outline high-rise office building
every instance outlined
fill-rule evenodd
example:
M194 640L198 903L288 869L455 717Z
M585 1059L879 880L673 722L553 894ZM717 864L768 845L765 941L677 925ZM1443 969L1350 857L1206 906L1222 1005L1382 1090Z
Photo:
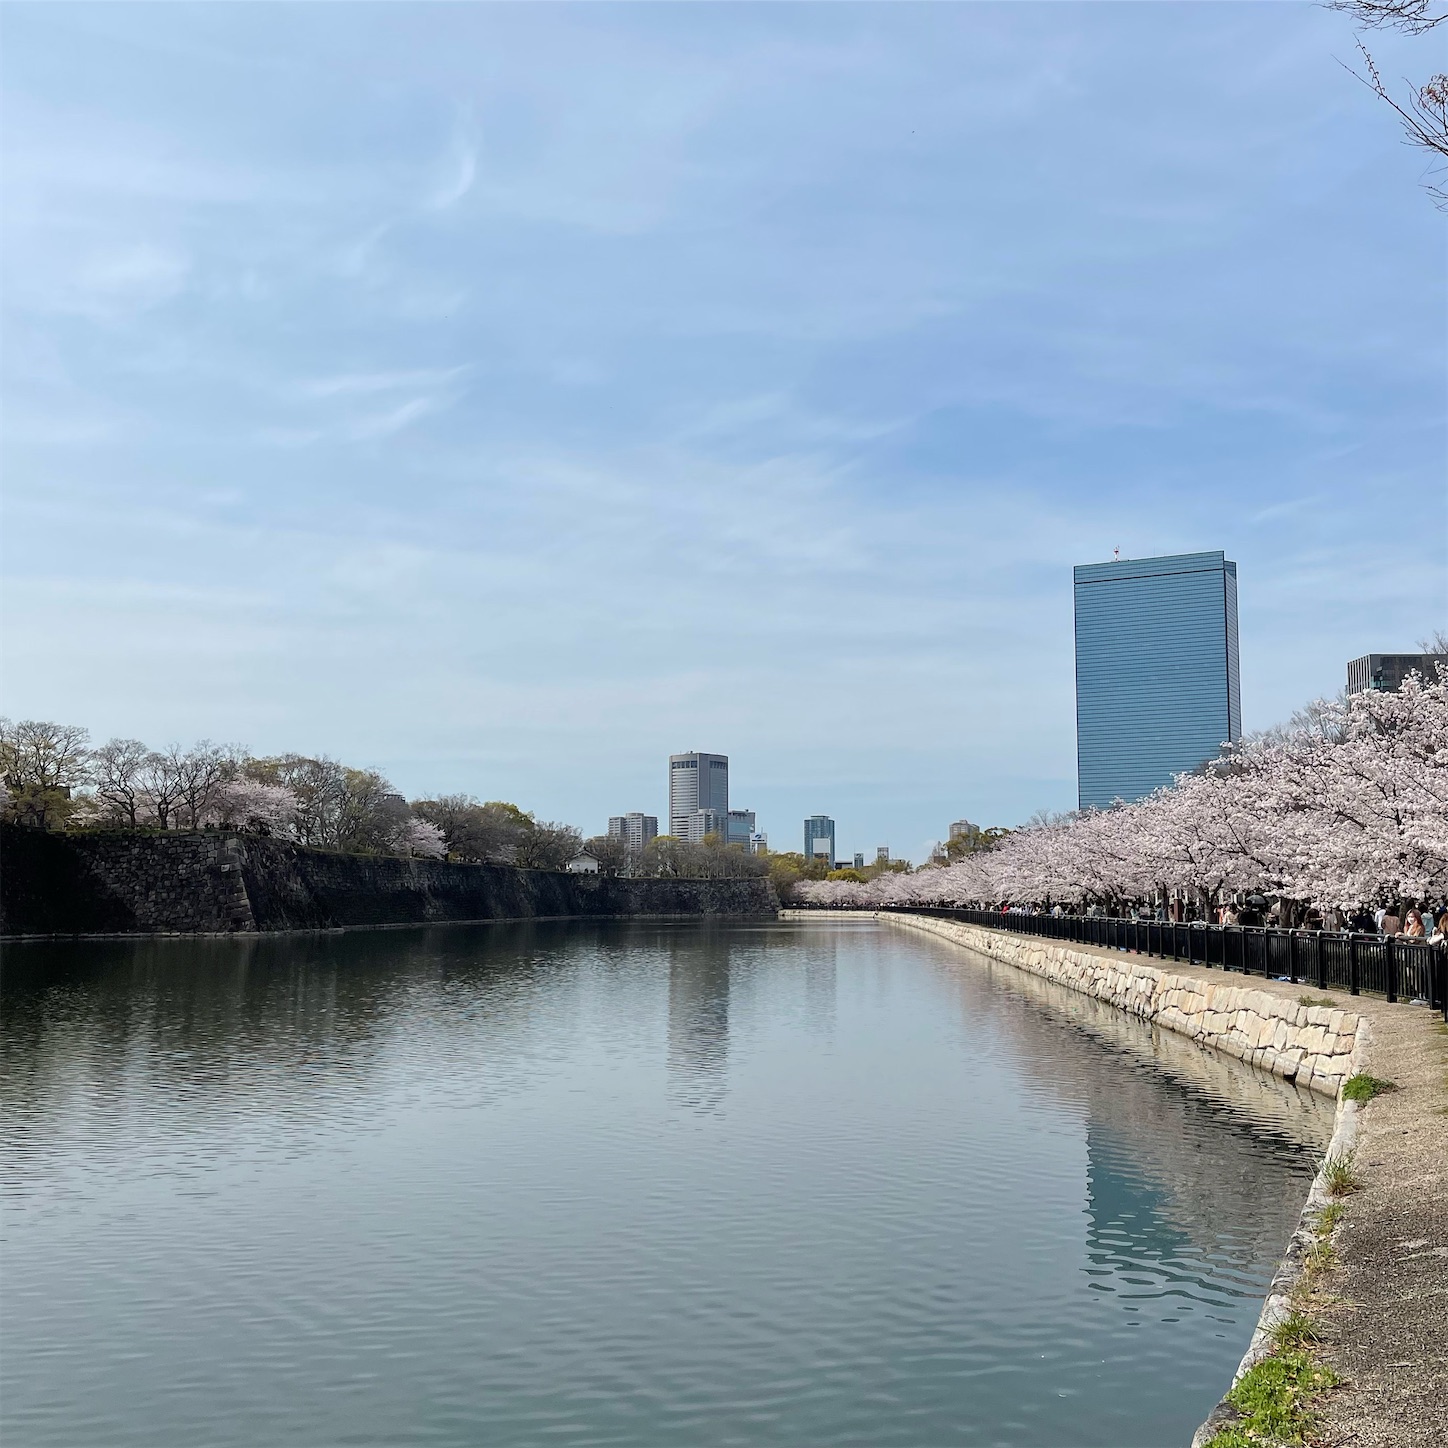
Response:
M631 812L623 816L609 818L607 834L611 837L622 839L631 854L641 854L648 843L658 836L658 818L638 812Z
M1410 672L1416 671L1425 683L1438 683L1440 665L1448 675L1448 654L1370 654L1348 662L1347 668L1347 691L1349 695L1369 690L1391 692L1396 692Z
M1236 565L1220 551L1077 566L1074 571L1079 806L1108 807L1114 800L1136 800L1218 755L1221 743L1241 738Z
M876 865L884 865L890 863L890 849L888 845L877 846L876 853Z
M856 869L863 869L865 866L865 857L863 852L856 851L852 860Z
M693 843L700 843L709 835L725 838L728 815L711 808L697 810L678 821L677 828L671 831L676 838Z
M721 819L728 814L728 757L723 755L694 752L669 756L669 833L681 839L686 835L685 822L701 809L716 811Z
M754 811L739 809L729 809L725 822L725 843L729 845L741 845L747 853L752 853L751 842L756 830L756 816Z
M808 861L824 857L832 866L835 859L835 823L830 817L822 815L807 817L804 823L804 853Z

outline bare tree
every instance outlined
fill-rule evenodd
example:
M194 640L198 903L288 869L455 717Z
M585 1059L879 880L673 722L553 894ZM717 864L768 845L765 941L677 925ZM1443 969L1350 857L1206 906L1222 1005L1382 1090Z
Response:
M154 817L155 824L163 830L171 829L180 793L180 782L172 766L170 754L152 750L143 759L136 776L148 814Z
M1448 184L1442 179L1448 170L1448 74L1436 73L1420 86L1409 83L1401 102L1390 93L1368 48L1359 38L1357 44L1365 69L1351 72L1394 110L1402 126L1408 143L1428 152L1431 159L1428 188L1440 207L1448 210ZM1326 0L1327 7L1350 15L1362 29L1395 29L1414 36L1426 34L1448 19L1448 7L1443 0Z
M547 870L562 870L579 851L582 843L581 832L572 826L556 822L534 821L519 843L516 862L520 867Z
M631 854L626 840L616 835L602 835L588 838L584 841L583 848L597 859L603 872L616 875L628 872L631 862Z
M140 782L149 750L140 740L115 738L93 752L91 776L96 788L96 802L117 822L131 829L138 828L140 815L147 807Z
M345 790L342 765L327 758L319 759L292 753L268 758L248 760L246 767L247 776L261 783L284 788L291 792L296 802L293 827L298 843L320 847L334 844Z
M203 818L215 799L221 787L236 771L234 752L218 748L208 740L202 740L185 751L175 744L166 751L166 759L175 787L178 823L191 828L199 828Z
M1429 654L1448 654L1448 630L1437 629L1417 641L1417 647L1421 652Z

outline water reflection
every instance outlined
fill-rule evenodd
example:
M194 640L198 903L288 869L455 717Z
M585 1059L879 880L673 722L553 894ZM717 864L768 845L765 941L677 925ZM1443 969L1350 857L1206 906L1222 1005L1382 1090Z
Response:
M731 941L725 937L708 934L703 940L676 938L669 952L668 1002L668 1063L671 1097L677 1104L697 1112L718 1112L727 1094L731 960Z
M1253 1069L1173 1033L1146 1025L1102 1002L1050 982L956 950L937 958L956 983L963 1014L1007 1036L1032 1093L1051 1095L1081 1113L1085 1146L1084 1174L1087 1259L1081 1267L1093 1290L1120 1294L1133 1314L1154 1299L1163 1321L1195 1309L1215 1316L1227 1295L1256 1301L1265 1287L1259 1264L1276 1256L1295 1223L1300 1202L1295 1196L1264 1202L1258 1173L1286 1157L1308 1176L1331 1137L1335 1111L1328 1099ZM1102 1051L1118 1060L1117 1070L1101 1072Z
M807 1025L814 1034L826 1038L833 1037L836 1022L838 937L831 938L826 949L815 949L808 952L805 961L805 1009Z
M359 1444L524 1445L941 1444L1152 1448L1188 1437L1236 1363L1311 1171L1316 1116L1292 1091L1081 998L889 929L824 926L547 923L277 939L38 946L8 951L0 1017L0 1174L5 1192L6 1351L0 1357L0 1429L9 1443L157 1448Z

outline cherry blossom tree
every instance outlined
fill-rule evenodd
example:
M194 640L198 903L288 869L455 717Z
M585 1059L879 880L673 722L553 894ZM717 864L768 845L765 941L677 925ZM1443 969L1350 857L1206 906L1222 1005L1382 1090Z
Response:
M856 884L844 881L800 882L796 893L812 903L861 907L917 902L981 905L1057 902L1119 910L1130 902L1176 896L1193 900L1203 912L1232 895L1260 891L1300 904L1345 909L1406 899L1448 900L1448 681L1410 676L1396 693L1366 691L1347 699L1317 700L1285 727L1225 748L1220 759L1139 801L1107 809L1039 820L955 864Z

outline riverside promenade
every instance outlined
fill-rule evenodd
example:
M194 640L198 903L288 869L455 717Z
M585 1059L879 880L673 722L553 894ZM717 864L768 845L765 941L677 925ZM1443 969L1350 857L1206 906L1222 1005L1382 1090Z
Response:
M1448 1025L1422 1005L1402 1004L1225 972L1086 945L1071 944L893 911L825 911L782 912L786 918L872 918L941 937L999 962L1067 984L1171 1030L1338 1097L1338 1127L1330 1155L1350 1154L1359 1188L1339 1200L1344 1211L1331 1235L1334 1263L1314 1281L1309 1311L1319 1336L1311 1351L1343 1381L1316 1401L1316 1440L1333 1448L1438 1448L1447 1441L1448 1319ZM1300 1285L1312 1224L1325 1200L1320 1177L1264 1308L1260 1327L1239 1373L1271 1351L1272 1329L1287 1314ZM1349 1068L1392 1083L1394 1088L1362 1104L1342 1100L1338 1089ZM1299 1039L1328 1064L1300 1075L1301 1062L1284 1042ZM1224 1402L1198 1436L1200 1444L1231 1424L1234 1413Z

